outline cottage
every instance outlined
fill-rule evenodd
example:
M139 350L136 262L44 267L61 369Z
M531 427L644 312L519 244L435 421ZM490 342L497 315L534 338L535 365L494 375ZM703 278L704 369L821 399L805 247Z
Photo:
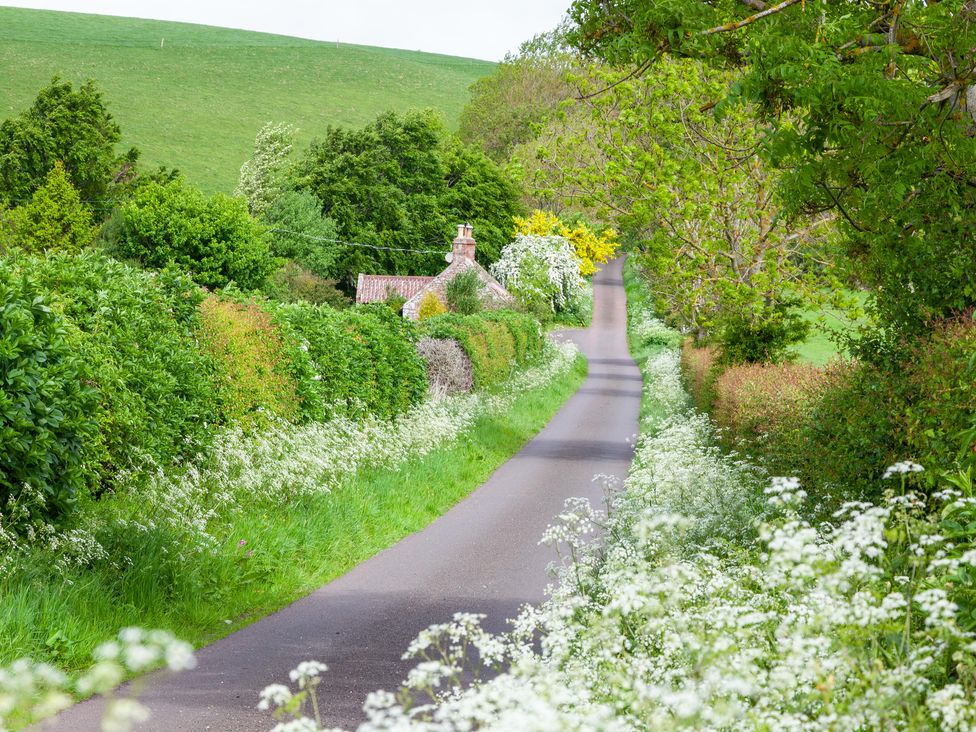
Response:
M434 277L360 274L358 278L356 298L356 303L367 303L387 300L392 295L397 295L406 299L403 309L403 316L414 320L418 319L421 300L427 292L433 292L446 304L446 284L461 272L473 270L485 286L482 292L482 299L487 307L501 308L514 304L514 298L491 274L475 261L476 242L472 235L472 225L462 223L458 228L452 251L448 256L448 267Z

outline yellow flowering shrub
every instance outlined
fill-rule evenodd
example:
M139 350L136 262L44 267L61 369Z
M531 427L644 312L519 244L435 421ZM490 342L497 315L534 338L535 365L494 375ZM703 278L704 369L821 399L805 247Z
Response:
M581 222L569 226L552 213L536 209L526 218L514 217L515 235L535 235L542 236L557 235L566 238L573 246L579 260L580 274L588 277L597 271L597 264L606 263L614 254L618 246L617 233L614 229L608 228L598 233Z
M434 291L428 291L421 299L418 314L418 319L423 320L438 315L443 314L447 312L447 308Z

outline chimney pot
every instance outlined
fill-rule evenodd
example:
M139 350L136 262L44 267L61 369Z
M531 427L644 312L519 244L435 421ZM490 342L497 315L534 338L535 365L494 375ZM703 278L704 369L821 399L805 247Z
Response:
M457 238L463 238L465 235L465 225L463 224L458 224L457 227Z

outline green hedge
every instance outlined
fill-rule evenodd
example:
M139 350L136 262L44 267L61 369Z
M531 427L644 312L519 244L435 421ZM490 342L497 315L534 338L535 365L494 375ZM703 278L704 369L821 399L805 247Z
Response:
M539 322L529 315L507 311L492 311L471 315L448 314L437 316L421 321L420 327L425 334L435 338L451 338L458 341L471 360L473 368L476 387L481 388L501 382L510 375L513 365L524 365L538 357L543 347L543 335Z
M359 417L367 413L389 418L423 399L427 389L425 364L415 350L416 331L412 323L401 318L384 305L357 307L340 311L325 305L295 303L278 306L274 318L290 340L294 375L298 381L305 419L319 420L334 416Z
M95 393L84 381L84 367L64 320L50 308L50 296L35 280L0 263L0 514L8 528L61 512L73 501L86 482L83 466L85 444L94 436L96 426L91 414L95 406Z

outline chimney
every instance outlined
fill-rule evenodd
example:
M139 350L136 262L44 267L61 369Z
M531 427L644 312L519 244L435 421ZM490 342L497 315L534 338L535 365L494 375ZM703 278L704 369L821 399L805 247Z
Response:
M469 224L459 224L457 227L457 236L453 243L453 248L454 262L463 257L473 261L475 258L475 249L476 243L472 235L473 227Z

